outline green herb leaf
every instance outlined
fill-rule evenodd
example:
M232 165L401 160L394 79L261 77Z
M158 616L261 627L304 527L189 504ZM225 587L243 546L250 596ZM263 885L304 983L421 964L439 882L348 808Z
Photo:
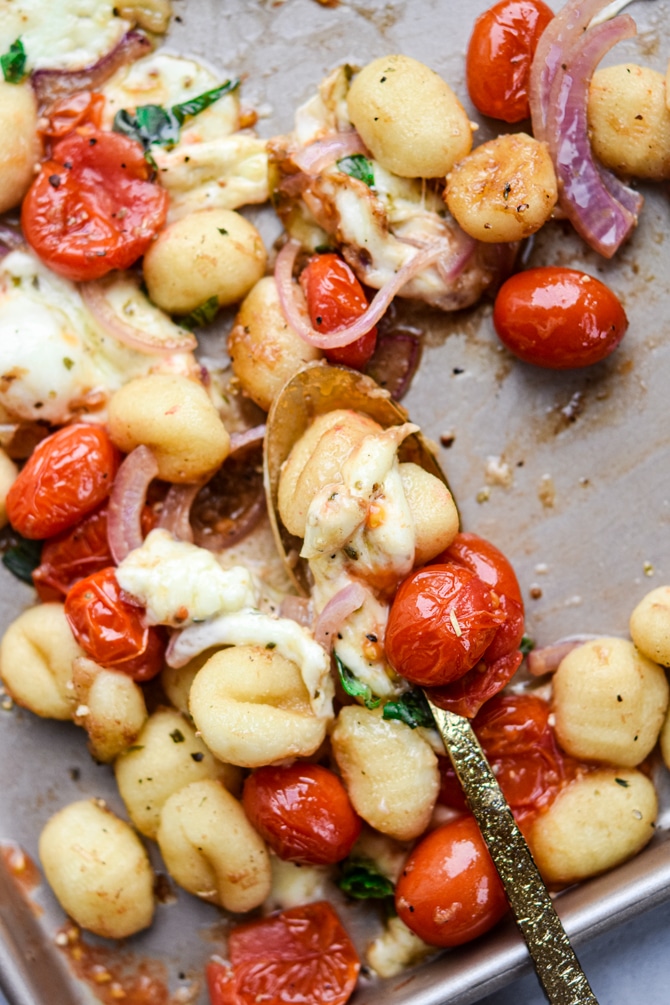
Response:
M358 180L362 181L369 187L374 186L374 171L372 162L360 153L354 155L342 158L336 162L339 170Z
M399 720L413 729L420 727L434 727L435 723L426 699L422 692L417 690L410 690L402 695L395 701L385 703L382 717L387 720Z
M0 56L0 65L4 79L7 83L18 84L26 77L26 55L25 50L20 38L17 38L10 46L8 51Z
M182 732L177 727L169 734L174 743L178 743L185 742L185 738Z
M155 167L155 163L148 151L154 145L173 147L179 140L181 126L187 117L196 115L211 105L224 95L233 91L239 86L239 80L229 80L218 87L184 102L176 104L168 109L152 104L137 107L133 113L123 109L116 113L113 124L114 131L121 133L141 143L148 161Z
M535 647L535 641L528 635L524 634L519 645L519 649L523 655L528 655Z
M345 861L342 867L342 872L337 884L342 891L348 896L359 900L370 899L381 899L394 896L394 884L376 868L375 864L368 860L352 858Z
M628 780L617 777L615 777L615 782L622 787L629 787L630 784Z
M219 309L219 304L217 296L215 294L202 304L197 307L189 314L175 319L180 326L189 330L207 325L213 321Z
M361 698L367 708L372 709L379 707L381 699L374 696L369 686L360 681L352 672L341 660L335 652L334 657L342 686L345 692L352 697Z
M39 566L41 559L42 542L20 538L17 544L9 548L2 556L2 562L5 566L15 577L24 582L33 585L32 572Z

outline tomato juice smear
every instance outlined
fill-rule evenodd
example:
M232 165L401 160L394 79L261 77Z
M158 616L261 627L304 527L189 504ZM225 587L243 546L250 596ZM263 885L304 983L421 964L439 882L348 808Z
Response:
M5 868L21 891L26 896L34 891L43 881L39 869L35 863L19 845L12 843L2 843L0 847L0 852ZM35 914L43 913L41 908L30 899L30 904Z

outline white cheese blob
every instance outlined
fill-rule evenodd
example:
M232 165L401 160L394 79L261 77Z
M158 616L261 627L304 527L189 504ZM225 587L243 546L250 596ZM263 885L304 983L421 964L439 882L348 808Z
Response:
M172 667L183 666L206 649L234 645L258 645L276 649L279 654L297 665L309 694L311 706L315 715L321 718L331 718L333 714L332 703L334 688L330 672L330 657L306 629L290 619L273 617L256 610L244 610L237 613L223 615L202 624L193 625L183 630L172 642L168 651L167 662Z
M150 532L140 548L131 551L116 570L116 577L122 589L138 599L146 608L147 623L181 627L255 606L256 595L250 571L241 566L223 569L212 552L187 542L175 540L168 530L157 528Z
M46 68L74 70L90 66L114 48L131 26L129 22L115 15L114 0L59 0L47 3L42 0L13 0L3 3L0 19L0 52L7 52L11 44L20 38L27 56L27 69L31 71Z

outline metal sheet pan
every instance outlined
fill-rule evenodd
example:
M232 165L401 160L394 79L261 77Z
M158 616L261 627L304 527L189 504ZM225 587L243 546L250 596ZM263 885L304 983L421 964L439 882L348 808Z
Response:
M527 601L528 631L541 644L579 632L626 634L630 609L650 588L670 580L670 467L668 463L667 394L670 348L664 332L670 316L670 283L664 251L670 213L664 187L645 189L646 203L638 232L612 263L597 258L562 224L546 229L534 243L531 262L577 265L610 283L625 301L631 329L613 358L584 372L549 373L512 361L495 340L487 306L450 318L417 313L416 323L426 331L421 366L406 401L411 414L436 441L448 433L454 445L440 451L462 512L464 526L493 539L514 561ZM423 60L441 73L465 101L463 57L474 17L488 5L487 0L458 4L437 0L344 0L331 7L310 0L175 0L175 19L167 44L175 51L204 57L225 73L245 74L244 98L263 112L258 128L265 137L291 128L294 107L308 97L324 74L340 61L361 64L376 56L400 51ZM17 710L0 713L0 754L5 773L0 793L0 840L17 842L35 859L38 834L50 814L69 801L86 795L102 797L124 815L109 770L90 761L82 731ZM70 975L52 941L63 917L48 888L34 890L29 911L0 874L0 984L13 1005L91 1002L90 992ZM432 1005L473 1002L511 980L527 967L526 953L510 924L468 948L448 954L396 980L360 984L356 1004L383 1000L395 1005ZM670 898L670 775L659 765L657 773L662 809L654 842L635 860L559 897L559 910L577 943ZM171 1001L197 981L221 929L218 911L181 894L176 903L161 906L153 929L133 939L119 952L160 961L171 987ZM618 48L611 61L636 60L664 71L669 34L666 4L639 1L630 7L641 34ZM32 593L0 570L0 618L3 625L34 600ZM357 915L351 926L362 946L368 935L368 918ZM269 212L254 213L269 239L278 229ZM205 992L182 1000L206 1002ZM480 136L487 137L491 127L482 124Z

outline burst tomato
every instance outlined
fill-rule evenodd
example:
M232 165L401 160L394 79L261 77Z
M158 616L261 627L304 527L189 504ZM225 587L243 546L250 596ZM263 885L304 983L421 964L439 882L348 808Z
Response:
M114 564L107 538L107 511L103 508L91 513L74 527L46 541L42 549L40 566L31 574L39 597L42 601L61 600L77 581Z
M368 303L360 283L347 263L336 254L328 253L312 257L300 277L300 282L305 294L311 323L316 330L328 333L352 323L366 311ZM351 344L338 348L325 350L325 356L330 362L342 364L361 371L366 366L374 351L377 338L377 328L373 328Z
M23 536L30 539L41 539L53 536L73 526L95 509L108 497L119 463L118 451L103 428L84 424L66 426L40 442L14 482L7 496L7 512L10 523Z
M65 602L65 614L77 642L95 662L105 667L121 671L139 682L151 679L162 669L165 646L164 634L160 629L145 625L143 608L129 602L117 582L114 568L106 568L81 580L68 593Z
M260 768L247 778L244 786L243 799L244 808L252 824L279 857L285 860L315 864L333 864L347 857L360 833L362 823L354 810L342 782L335 774L320 765L297 762L290 766L270 766Z
M466 81L471 100L481 113L510 123L522 121L530 115L528 93L531 63L538 41L545 28L554 15L548 6L540 0L502 0L476 19L468 48L466 60Z
M492 641L505 616L491 590L480 578L467 568L452 563L432 565L415 571L403 581L391 605L385 636L386 655L396 671L411 682L421 686L435 686L449 684L461 677L477 663Z
M266 1005L304 1005L318 1002L324 1005L344 1005L354 990L360 966L356 951L332 907L325 901L286 910L275 916L240 926L232 931L229 939L228 952L232 967L228 968L212 960L207 968L207 981L211 1005L256 1005L259 1001Z
M149 180L150 169L139 143L118 134L100 130L92 125L83 125L54 144L50 160L46 161L23 201L21 220L24 236L35 252L56 272L74 281L84 281L99 278L112 270L129 268L147 249L167 217L168 193Z
M95 92L85 91L79 91L75 93L56 100L45 112L43 118L43 125L40 131L46 138L53 140L62 138L75 129L87 123L99 127L104 107L105 99L103 95Z
M474 818L465 816L438 828L423 838L410 854L396 885L396 909L403 922L422 939L431 945L448 947L460 945L488 931L507 911L507 903L502 885Z
M499 290L494 306L493 321L498 337L512 353L526 362L552 369L578 368L598 362L613 352L624 337L628 326L626 314L616 295L600 281L578 270L546 266L527 270L510 277Z

